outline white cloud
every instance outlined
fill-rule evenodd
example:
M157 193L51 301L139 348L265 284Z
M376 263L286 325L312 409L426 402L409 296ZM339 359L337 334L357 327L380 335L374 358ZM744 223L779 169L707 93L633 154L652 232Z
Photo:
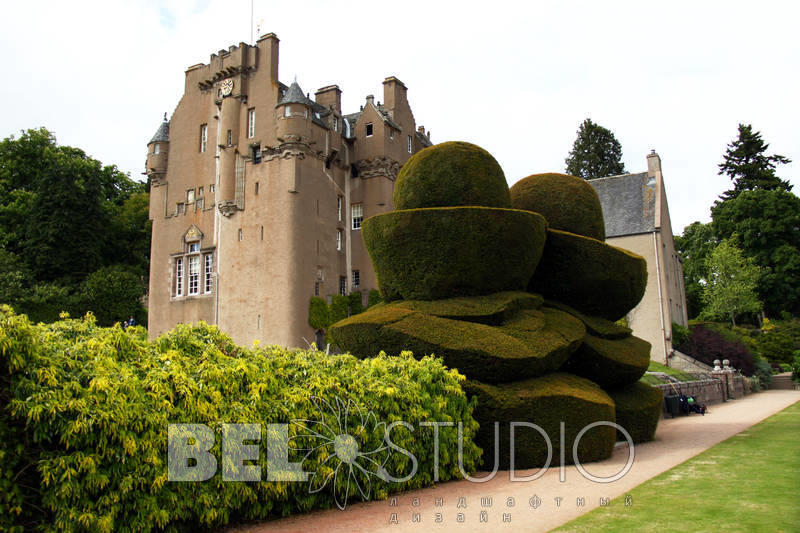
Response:
M345 110L356 110L369 92L382 99L381 79L394 74L406 83L417 122L432 130L435 141L460 139L478 143L496 156L511 183L533 172L561 171L580 122L587 116L614 131L623 146L625 166L631 171L644 170L648 151L654 148L661 154L675 232L694 220L708 220L710 203L730 184L716 167L739 122L751 122L777 153L800 160L797 108L799 43L793 27L800 9L791 3L679 2L653 4L644 2L412 2L395 3L310 1L300 4L256 0L253 19L281 39L281 79L289 83L295 75L307 93L332 82L341 85ZM145 146L165 111L171 113L183 92L183 70L193 63L206 62L211 53L250 38L250 1L186 0L135 2L97 1L75 3L33 2L7 4L0 24L0 43L6 51L0 97L7 104L0 135L17 134L20 129L44 126L56 132L60 143L78 146L105 163L115 163L136 178L143 169ZM780 168L778 174L800 187L800 161Z

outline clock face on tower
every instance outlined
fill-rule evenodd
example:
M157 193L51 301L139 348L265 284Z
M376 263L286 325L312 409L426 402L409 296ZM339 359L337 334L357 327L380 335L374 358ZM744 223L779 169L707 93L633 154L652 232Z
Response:
M227 78L220 83L220 91L222 96L226 96L230 95L233 89L234 84L232 78Z

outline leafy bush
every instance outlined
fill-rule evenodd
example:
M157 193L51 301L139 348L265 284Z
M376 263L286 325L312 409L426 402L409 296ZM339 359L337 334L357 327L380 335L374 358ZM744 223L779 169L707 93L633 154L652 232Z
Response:
M327 302L322 298L314 296L310 298L309 307L309 317L308 321L310 326L316 330L325 330L330 324L330 311Z
M673 346L680 346L685 343L688 339L690 332L689 328L683 326L679 324L672 322L672 342Z
M133 316L138 324L146 325L147 316L140 299L145 295L145 287L141 276L137 275L132 267L121 265L104 267L89 275L82 285L82 295L83 303L82 308L91 311L96 317L98 324L105 326L110 326L117 322L122 322Z
M362 301L362 295L360 291L353 291L348 296L349 314L353 315L361 313L364 309Z
M349 299L345 296L336 294L332 298L332 302L330 306L330 323L332 324L349 317Z
M383 432L359 419L356 410L337 404L337 398L354 400L363 411L370 410L380 422L408 421L416 431L393 430L392 442L414 454L419 462L418 474L406 482L392 484L371 477L371 496L383 499L389 492L430 485L433 478L433 434L418 426L421 421L464 421L464 469L473 470L481 453L472 440L478 427L471 415L472 406L459 385L463 378L431 357L416 361L409 353L361 361L350 355L324 357L318 352L269 347L250 349L237 346L214 326L181 326L149 343L144 328L99 328L91 315L82 320L64 320L48 325L34 325L4 305L0 314L0 530L87 531L191 531L219 527L232 521L273 518L317 508L328 508L343 497L360 498L346 476L336 476L318 492L310 493L308 484L283 481L224 482L220 471L206 483L168 482L167 439L169 423L196 423L210 426L218 438L211 451L219 459L222 423L259 423L265 436L267 423L285 423L296 444L290 444L289 460L295 462L304 458L298 447L310 447L304 428L290 422L300 419L342 422L364 452L382 443ZM456 460L457 431L440 431L439 477L444 480L459 476ZM320 446L303 461L303 471L318 471L324 480L343 464L327 446ZM397 478L411 470L408 456L380 450L373 457ZM336 420L314 398L322 399L344 417ZM266 443L260 443L258 465L266 465Z
M772 379L772 373L770 364L766 361L762 359L758 359L754 364L753 376L758 377L760 386L765 389L768 388L771 383Z
M793 381L800 381L800 350L794 352L794 356L792 364L792 377Z
M605 241L605 229L602 208L597 192L586 180L577 177L556 173L533 174L518 181L510 189L512 208L536 212L541 214L547 219L549 227L593 238L601 241Z
M368 301L368 308L383 302L380 292L376 289L369 290Z
M739 370L746 376L752 376L754 371L754 358L752 353L741 341L731 340L708 325L704 324L693 327L687 341L679 347L679 350L713 367L713 361L728 359L733 367Z
M756 344L759 353L771 363L790 363L793 358L793 352L800 347L800 320L795 319L788 321L770 321L766 319L761 334L758 336Z

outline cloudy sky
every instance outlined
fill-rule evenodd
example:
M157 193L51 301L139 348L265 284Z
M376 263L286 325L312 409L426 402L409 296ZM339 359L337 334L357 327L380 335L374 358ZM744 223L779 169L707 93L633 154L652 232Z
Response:
M711 202L730 185L726 176L717 176L717 166L739 123L751 123L770 144L770 150L795 160L778 171L800 191L800 41L796 29L800 7L796 2L683 2L551 1L505 2L433 1L357 2L252 0L254 26L280 37L280 79L289 84L295 77L307 93L334 82L342 88L345 112L356 111L368 93L382 101L382 79L393 74L407 85L416 121L432 131L434 141L466 140L490 150L503 167L510 185L531 173L562 170L579 124L588 117L613 131L621 143L627 171L645 171L647 153L654 148L661 155L675 233L694 220L708 221ZM210 53L251 39L251 0L30 1L4 2L0 12L0 43L5 52L0 98L5 106L0 125L0 136L18 135L20 130L42 126L54 131L60 143L77 146L108 165L112 163L141 180L147 142L158 127L164 112L172 113L182 93L185 67L208 60Z

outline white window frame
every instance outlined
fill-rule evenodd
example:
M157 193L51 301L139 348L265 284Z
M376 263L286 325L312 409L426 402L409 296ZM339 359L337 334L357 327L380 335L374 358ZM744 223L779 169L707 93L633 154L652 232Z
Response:
M347 280L346 276L340 276L339 281L339 294L343 296L346 296L347 290Z
M352 223L351 226L353 230L360 230L362 225L364 215L363 208L363 204L360 203L351 205L351 219Z
M207 148L208 134L208 124L202 124L200 130L200 152L202 153L206 152Z
M153 154L156 155L160 154L160 145L159 143L155 143L154 147L154 151Z
M337 200L337 218L340 223L342 221L343 209L343 197L338 195Z
M365 126L365 137L369 137L373 136L374 132L374 128L373 123L367 123Z
M291 106L287 105L286 105L284 109L284 117L288 118L291 117Z
M193 187L192 189L188 189L186 192L186 204L189 205L193 204L195 200L195 190Z
M413 149L413 144L411 135L408 135L407 140L407 145L408 153L412 153Z
M342 251L342 243L343 245L342 238L342 231L339 229L337 229L336 242L336 247L337 251Z
M248 111L248 120L247 124L248 130L248 138L253 138L255 135L255 108L249 108Z
M203 255L204 269L204 294L211 293L213 285L213 253L207 253Z
M187 257L187 296L194 296L199 294L200 286L200 255L191 255Z
M358 270L353 270L352 273L352 288L355 289L360 287L360 271Z
M183 296L183 268L184 262L183 257L179 257L175 259L175 296L179 297Z

